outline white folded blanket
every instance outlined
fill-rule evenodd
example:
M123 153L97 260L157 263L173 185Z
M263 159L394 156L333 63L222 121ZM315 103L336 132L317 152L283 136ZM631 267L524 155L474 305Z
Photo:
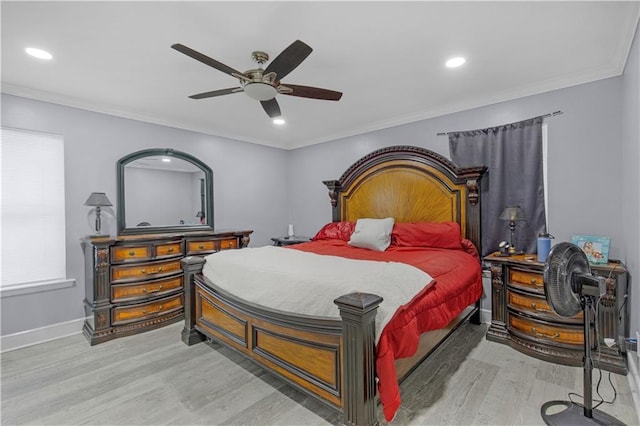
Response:
M384 327L390 320L399 307L409 302L432 281L432 277L420 269L403 263L348 259L336 256L320 255L282 247L267 246L263 247L221 251L207 256L202 273L215 285L244 300L276 310L314 316L340 318L338 308L333 302L337 297L354 292L372 293L384 298L376 316L376 344Z

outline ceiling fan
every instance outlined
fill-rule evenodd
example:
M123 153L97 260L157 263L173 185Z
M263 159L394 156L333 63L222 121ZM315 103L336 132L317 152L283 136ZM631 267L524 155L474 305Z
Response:
M252 59L259 64L258 68L242 72L236 70L216 60L179 43L173 44L172 48L190 57L238 79L241 86L205 92L189 96L193 99L200 99L214 97L243 92L253 99L258 100L269 117L273 118L280 117L281 113L279 105L275 98L279 94L316 99L337 101L343 96L340 92L314 87L289 84L282 85L281 80L298 66L312 52L312 48L300 40L296 40L284 50L264 69L260 67L269 60L268 54L261 51L252 52Z

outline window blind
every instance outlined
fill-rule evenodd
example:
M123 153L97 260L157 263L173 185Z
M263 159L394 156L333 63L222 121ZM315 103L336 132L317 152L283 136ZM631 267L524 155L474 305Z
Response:
M64 279L66 274L64 163L64 143L63 136L16 129L2 128L0 140L1 217L0 232L1 236L0 253L0 286L3 288L31 283L52 281Z

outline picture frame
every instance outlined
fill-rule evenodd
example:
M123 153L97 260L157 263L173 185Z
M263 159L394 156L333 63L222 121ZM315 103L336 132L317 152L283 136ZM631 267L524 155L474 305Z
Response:
M609 259L610 238L605 236L581 235L573 235L571 242L584 251L590 263L595 264L607 264Z

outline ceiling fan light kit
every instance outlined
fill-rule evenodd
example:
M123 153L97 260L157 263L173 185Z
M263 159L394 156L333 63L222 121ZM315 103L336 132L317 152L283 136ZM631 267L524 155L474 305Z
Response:
M275 98L278 92L276 88L271 85L264 83L258 82L260 83L248 83L244 85L244 91L247 95L253 99L260 101L266 101Z
M241 92L245 92L250 98L260 101L263 108L269 117L276 118L281 116L280 108L275 98L279 94L315 99L338 101L343 93L335 91L309 86L291 85L281 85L280 81L300 64L313 50L301 40L296 40L276 57L265 69L260 68L249 70L243 73L186 46L178 43L170 46L174 49L213 68L225 73L239 80L241 87L216 90L188 96L193 99L201 99L226 95ZM269 60L269 55L261 51L254 51L251 58L261 66Z

